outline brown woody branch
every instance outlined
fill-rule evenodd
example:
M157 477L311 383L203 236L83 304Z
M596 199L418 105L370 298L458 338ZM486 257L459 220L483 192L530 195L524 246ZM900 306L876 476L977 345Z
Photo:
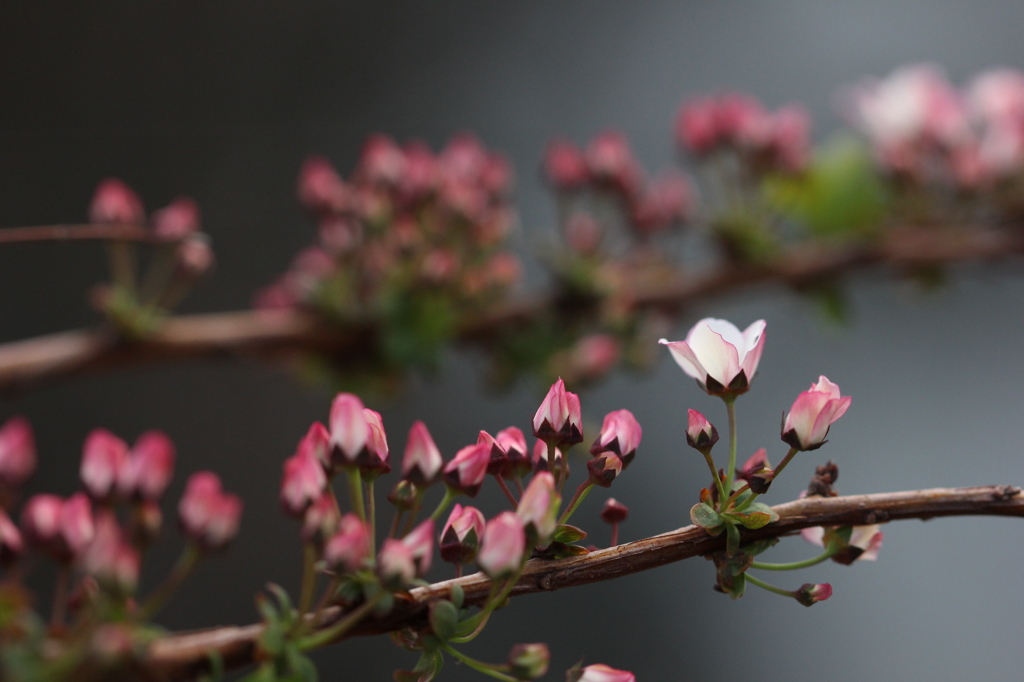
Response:
M50 241L126 241L146 243L154 243L172 241L158 235L144 226L129 224L114 224L104 223L97 224L53 225L7 228L0 229L0 244L8 244Z
M311 351L350 359L371 349L375 331L369 328L343 329L328 326L305 312L237 312L173 317L165 322L157 333L144 340L126 341L109 329L76 330L0 345L0 389L14 389L85 372L189 358L250 357L274 359ZM888 230L883 237L870 244L814 245L788 248L770 263L760 265L724 263L705 273L681 274L667 281L618 293L630 308L660 308L676 310L697 301L767 282L777 282L802 289L860 269L881 265L903 270L946 264L996 261L1024 252L1024 231L1007 228L912 227ZM509 327L551 312L560 301L541 296L507 303L488 314L466 322L458 335L462 341L480 341Z
M841 497L810 497L774 507L780 517L778 521L756 531L742 531L744 541L789 535L804 528L825 525L867 525L905 519L929 519L933 517L975 515L1024 516L1024 499L1019 488L1008 486L981 486L965 488L945 488ZM531 560L512 592L513 596L554 590L608 580L701 555L707 555L724 547L724 536L711 537L701 529L691 525L660 535L562 560ZM255 624L242 627L226 627L169 636L151 644L145 664L171 679L190 678L207 666L210 653L216 651L230 668L253 662L262 626ZM454 584L462 585L467 603L480 604L488 595L491 583L478 572L472 575L415 589L384 618L366 620L347 636L372 635L426 623L426 610L431 601L448 598ZM325 626L344 614L335 608L324 619Z

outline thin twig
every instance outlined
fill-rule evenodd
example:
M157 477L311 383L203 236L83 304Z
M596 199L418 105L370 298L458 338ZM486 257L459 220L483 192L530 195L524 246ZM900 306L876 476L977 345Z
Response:
M965 488L944 488L840 497L809 497L774 507L780 520L754 531L742 530L743 541L794 534L803 528L825 525L867 525L905 519L927 519L944 516L996 515L1024 517L1024 496L1019 488L1008 486L981 486ZM725 545L723 534L714 538L693 525L659 535L562 560L530 560L510 596L548 591L613 579L719 550ZM145 664L169 679L189 679L207 667L210 653L217 651L229 668L251 663L262 626L257 624L243 627L226 627L169 636L151 643ZM433 601L449 598L454 585L461 585L467 604L481 604L491 592L492 584L481 572L415 589L385 617L366 619L345 636L370 635L425 624L428 605ZM347 614L337 608L324 614L321 627L329 627Z
M129 224L76 224L74 225L53 225L6 228L0 228L0 244L7 244L52 241L125 241L151 243L174 241L158 235L144 226Z

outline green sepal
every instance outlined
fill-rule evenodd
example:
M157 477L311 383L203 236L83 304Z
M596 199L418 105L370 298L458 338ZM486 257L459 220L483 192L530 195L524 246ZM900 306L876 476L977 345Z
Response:
M448 641L454 637L459 617L459 613L456 607L452 602L446 601L438 601L431 604L429 615L430 624L436 636L443 641Z
M754 502L745 509L741 511L731 511L724 515L724 517L749 529L756 529L761 528L773 521L778 520L778 514L767 505L759 502Z
M554 541L566 544L572 543L584 539L589 535L580 528L570 525L564 524L557 526L553 537Z
M450 592L450 601L454 604L457 609L461 609L463 607L465 595L464 594L464 590L460 584L456 583L452 585Z
M742 597L745 591L745 574L741 573L733 577L735 578L725 586L723 586L723 591L733 599L738 599Z
M690 518L693 523L713 535L717 535L721 530L723 523L722 517L710 506L704 503L698 503L691 508L690 513Z

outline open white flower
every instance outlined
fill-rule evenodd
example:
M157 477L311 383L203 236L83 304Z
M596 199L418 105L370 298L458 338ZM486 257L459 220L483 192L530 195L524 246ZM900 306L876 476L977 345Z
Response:
M759 364L764 344L765 320L759 320L753 323L742 332L729 321L713 318L705 318L694 325L684 341L670 342L661 338L660 343L668 347L673 357L686 374L696 379L709 394L740 394L747 390Z

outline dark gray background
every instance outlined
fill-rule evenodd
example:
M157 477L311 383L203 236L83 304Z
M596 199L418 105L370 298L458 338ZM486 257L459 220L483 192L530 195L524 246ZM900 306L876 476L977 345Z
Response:
M535 173L545 141L558 134L580 141L609 126L622 129L651 169L673 162L670 123L684 97L714 89L747 89L774 106L799 99L814 112L818 137L839 127L831 105L838 86L923 58L940 62L957 82L990 65L1024 66L1020 40L1024 6L1007 2L719 2L518 2L370 2L6 3L0 7L0 226L81 220L97 180L113 174L133 185L152 209L183 193L198 199L218 253L218 271L186 304L187 311L213 311L247 306L253 291L273 278L313 235L294 206L293 182L302 157L315 151L350 169L364 135L377 131L439 143L467 128L509 155L519 173L520 247L526 253L550 227L554 210ZM827 566L776 578L780 584L831 580L836 596L811 610L756 590L736 603L711 591L712 566L698 559L607 584L516 600L468 650L485 659L502 659L512 642L548 641L554 651L552 681L581 656L636 671L641 680L727 679L942 680L1019 677L1019 616L1022 599L1020 525L1013 520L961 519L892 525L878 564ZM742 453L764 444L779 459L778 416L822 372L855 398L825 449L799 457L769 498L776 503L797 494L816 464L831 456L841 465L840 490L855 493L946 485L1021 482L1021 280L1012 268L960 270L945 290L929 297L875 272L853 280L854 321L842 330L822 324L809 305L776 286L707 304L676 330L709 313L745 325L761 316L768 320L766 351L753 391L739 403ZM23 411L36 426L43 461L35 490L73 491L81 442L90 428L103 425L131 439L146 428L164 427L180 447L174 500L188 471L212 467L247 501L241 537L230 553L205 565L160 620L172 628L253 620L252 595L269 579L295 589L300 555L293 524L277 512L279 465L312 420L326 418L330 395L260 366L189 364L80 379L2 402L0 416ZM628 406L644 425L645 439L637 461L611 492L633 511L623 531L626 540L678 527L706 477L698 455L680 445L684 410L695 406L723 427L724 411L686 379L666 355L649 377L618 376L582 396L585 415L595 422L608 410ZM93 322L83 295L106 272L102 250L93 244L6 247L0 254L0 339L11 340ZM481 399L476 360L451 356L441 378L419 382L383 413L393 448L400 453L411 421L424 418L446 454L473 440L478 428L526 427L541 395L535 386ZM324 679L383 680L415 659L382 639L350 642L318 655ZM150 586L174 558L177 540L168 536L146 566ZM579 515L606 538L593 516L604 498L595 493ZM793 540L775 551L780 558L806 556L810 549ZM484 679L452 665L442 679Z

